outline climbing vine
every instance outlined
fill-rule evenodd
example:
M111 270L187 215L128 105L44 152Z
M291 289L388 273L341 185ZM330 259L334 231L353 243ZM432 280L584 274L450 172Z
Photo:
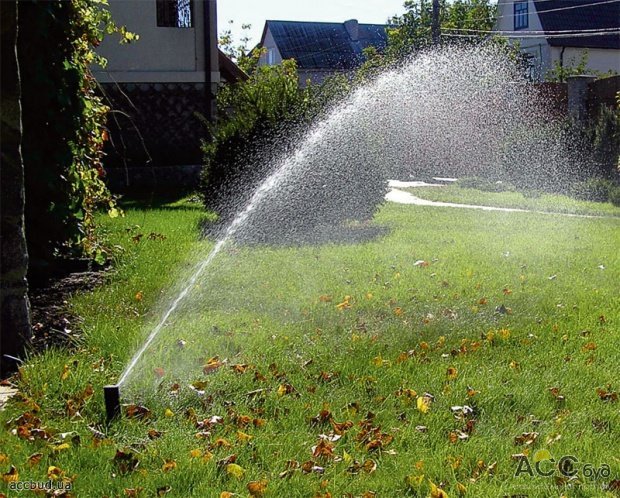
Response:
M109 111L102 98L90 69L94 63L105 67L106 61L94 51L106 34L119 33L122 44L135 40L137 36L114 24L105 0L36 1L22 0L19 4L20 36L18 50L22 72L22 88L24 140L23 150L26 179L26 228L30 256L35 260L48 261L59 255L85 255L101 262L106 259L108 252L97 236L95 213L100 206L105 207L112 218L122 214L104 182L105 173L102 164L104 143L107 139L106 116Z

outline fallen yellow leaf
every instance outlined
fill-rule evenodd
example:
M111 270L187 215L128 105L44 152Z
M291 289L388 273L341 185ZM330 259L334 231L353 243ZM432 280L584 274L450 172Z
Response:
M241 431L237 431L237 439L242 442L246 442L250 441L253 437L254 436L245 433Z
M17 482L19 479L19 474L16 468L17 467L11 466L9 472L2 474L2 480L7 483L12 482Z
M53 466L49 466L47 471L47 475L48 479L57 480L61 478L64 474L64 473L60 468Z
M416 401L417 407L418 410L423 413L427 413L430 409L431 400L429 397L425 396L419 396Z
M229 463L231 464L227 464L225 468L228 475L235 478L240 479L242 478L245 472L245 469L238 465L233 463Z
M430 486L431 490L430 496L433 498L448 498L448 496L446 492L442 489L437 486L431 481L429 481Z
M66 363L63 368L63 371L61 375L61 380L63 380L63 381L67 379L70 373L70 370L68 365Z

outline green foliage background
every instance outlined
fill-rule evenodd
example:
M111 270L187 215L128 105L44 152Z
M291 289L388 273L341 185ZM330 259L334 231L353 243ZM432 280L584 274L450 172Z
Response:
M249 80L223 87L219 93L217 102L219 119L215 125L211 125L211 137L204 142L205 160L200 190L205 204L209 207L222 207L222 203L238 192L237 183L242 180L246 185L256 183L265 172L260 166L268 163L269 144L274 144L285 129L289 134L295 126L308 121L314 108L312 101L312 93L309 87L299 89L297 67L295 60L286 60L281 65L256 67ZM253 58L258 58L260 54L256 53Z

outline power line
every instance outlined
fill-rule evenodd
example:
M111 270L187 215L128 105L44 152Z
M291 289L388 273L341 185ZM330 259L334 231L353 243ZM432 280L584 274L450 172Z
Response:
M552 9L540 10L536 10L537 14L575 9L602 5L605 4L618 3L620 0L607 0L600 2L595 2L584 4L565 7L561 7ZM494 20L506 18L511 18L518 17L514 14L505 14L507 15L496 16L492 16L485 18L479 18L473 19L470 21L477 21ZM534 0L535 5L540 2L550 0ZM506 5L512 2L502 2L497 5Z
M502 5L513 4L514 2L514 0L509 0L505 1L499 1L498 0L497 5ZM534 0L532 1L536 4L545 2L550 1L558 1L556 0Z
M598 32L615 31L620 30L620 25L619 27L609 28L601 28L578 30L567 30L545 31L523 31L524 34L542 34L544 35L561 34ZM442 28L443 30L452 31L462 31L482 33L507 34L515 34L515 31L486 30L473 29L465 28Z
M561 7L552 9L542 10L535 10L538 14L550 12L562 11L567 10L576 9L606 4L615 3L619 2L620 0L605 0L607 1L589 3L587 4L576 5L565 7ZM517 17L514 13L509 15L499 16L496 18L500 18ZM533 2L536 4L536 1Z
M525 33L519 34L511 31L512 35L500 35L504 38L516 38L520 39L531 38L571 38L588 37L609 36L615 34L620 34L620 28L619 28L612 32L600 31L589 33L560 34L548 35L544 35L544 34L529 36ZM447 33L441 35L445 37L470 38L479 38L479 35L467 34L456 34ZM495 32L487 32L491 34Z

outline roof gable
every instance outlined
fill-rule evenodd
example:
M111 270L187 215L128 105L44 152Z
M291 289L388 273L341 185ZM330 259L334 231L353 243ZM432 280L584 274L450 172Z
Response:
M303 69L312 69L345 70L355 68L362 60L362 50L370 46L374 46L381 50L387 45L386 25L358 24L358 38L354 41L343 23L280 21L268 20L266 24L265 31L269 29L283 59L296 58L299 67Z
M566 31L603 30L611 28L620 28L620 2L611 3L607 0L534 0L534 4L544 31ZM620 35L616 33L602 36L589 36L553 38L548 38L549 44L553 46L565 46L589 48L597 48L620 49Z

